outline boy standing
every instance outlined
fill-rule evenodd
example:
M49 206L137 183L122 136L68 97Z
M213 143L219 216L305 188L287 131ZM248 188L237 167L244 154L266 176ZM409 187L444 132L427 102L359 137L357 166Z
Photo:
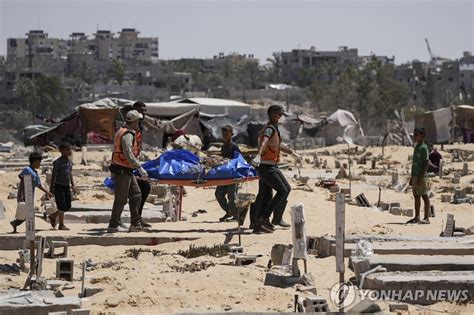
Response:
M424 128L418 128L420 127L414 129L414 137L417 144L415 147L413 157L411 172L411 179L410 181L412 185L413 193L415 200L415 217L407 222L407 224L415 223L424 224L429 224L430 208L430 202L427 194L429 189L426 175L429 164L428 155L428 147L424 142L425 132ZM421 197L424 202L424 219L420 220Z
M59 230L70 230L64 224L64 213L70 210L72 197L71 192L71 187L75 195L76 192L72 174L72 162L70 158L71 154L71 148L69 143L60 143L59 149L61 156L53 162L53 167L51 179L50 192L54 194L58 211L48 216L54 230L56 226L56 219L59 218Z
M33 199L34 195L35 187L37 187L48 195L49 198L53 196L41 183L40 178L36 170L41 166L42 157L41 153L34 152L29 155L29 161L30 165L22 170L19 175L20 181L17 197L17 208L15 216L15 220L11 221L10 223L13 228L13 233L17 233L17 227L25 221L26 217L25 191L24 175L32 175L32 183Z
M215 192L215 196L221 208L225 211L225 215L218 220L222 222L229 218L233 217L237 220L237 210L235 202L237 196L237 192L238 184L232 184L230 185L222 186L218 186ZM222 128L222 133L224 144L221 148L221 156L225 159L231 159L235 158L235 153L241 153L239 149L237 144L232 141L233 129L231 125L227 125Z

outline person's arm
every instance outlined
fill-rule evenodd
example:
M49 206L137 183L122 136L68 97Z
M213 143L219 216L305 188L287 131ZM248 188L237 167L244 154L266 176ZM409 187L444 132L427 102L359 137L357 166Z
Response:
M50 191L52 194L54 189L55 183L57 172L57 168L53 162L53 167L51 177L50 187Z
M134 155L132 151L133 142L134 138L132 134L128 133L125 133L122 138L121 142L122 146L122 150L127 160L132 166L133 168L138 169L139 172L142 177L145 178L148 176L146 171L142 168L139 161Z
M70 181L72 190L74 195L76 195L77 191L76 190L75 183L73 177L72 170L72 166L71 164L70 177Z
M422 159L423 161L421 173L418 176L418 181L421 181L422 179L426 174L429 166L428 151L427 149L422 149L421 154L422 152Z
M298 154L293 150L286 144L282 142L280 145L281 152L282 151L288 154L289 154L295 159L298 164L301 163L302 160L300 155Z

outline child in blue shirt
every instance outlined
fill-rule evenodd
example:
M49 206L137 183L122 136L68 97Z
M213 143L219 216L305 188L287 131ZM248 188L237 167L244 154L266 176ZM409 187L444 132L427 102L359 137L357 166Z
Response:
M24 175L32 175L32 183L33 199L36 186L45 193L46 193L49 198L53 196L42 184L39 176L36 170L41 166L41 162L43 158L41 154L42 153L34 152L29 155L29 161L30 165L22 170L19 175L20 181L17 197L17 209L14 220L10 222L10 223L13 228L13 233L17 233L17 227L25 221L26 217L25 193L24 180Z

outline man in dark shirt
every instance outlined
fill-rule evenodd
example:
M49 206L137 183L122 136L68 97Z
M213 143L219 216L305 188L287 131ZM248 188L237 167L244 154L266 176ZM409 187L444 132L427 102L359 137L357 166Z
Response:
M221 208L225 211L225 215L219 219L222 222L229 218L233 217L237 219L237 211L236 207L235 200L237 196L237 192L238 184L232 184L230 185L222 186L218 186L215 192L215 196ZM231 159L235 158L235 153L241 153L236 143L232 142L233 129L231 125L227 125L222 128L222 133L224 144L221 149L221 156L225 159Z
M429 161L428 172L437 173L439 172L439 169L442 158L441 154L440 154L432 144L429 144Z

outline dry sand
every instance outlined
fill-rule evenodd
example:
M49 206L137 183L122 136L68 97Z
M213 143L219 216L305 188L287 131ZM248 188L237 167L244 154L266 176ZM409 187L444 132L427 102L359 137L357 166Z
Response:
M147 247L161 251L156 257L151 253L143 253L136 259L125 256L125 251L134 246L75 246L69 248L70 256L75 262L74 289L63 291L67 295L77 295L80 289L80 277L79 264L82 260L90 258L99 265L110 262L115 264L111 267L100 267L86 274L88 286L100 287L105 290L84 300L82 306L102 315L112 311L116 314L146 314L188 312L251 311L292 311L295 288L282 289L263 285L268 260L272 245L276 243L291 244L291 229L277 229L273 234L256 235L245 229L241 240L247 254L262 254L256 264L240 267L233 266L233 260L228 256L220 258L205 256L193 259L187 259L177 254L178 250L186 249L191 245L236 244L238 239L235 233L236 223L221 223L217 220L223 213L214 197L214 190L187 188L188 193L183 202L183 209L188 221L153 224L152 233L140 232L133 235L198 237L197 241L182 241ZM438 236L448 213L454 213L457 226L468 227L474 225L473 206L468 204L455 205L441 202L439 193L432 200L436 208L436 217L431 219L431 225L404 225L409 218L351 205L346 206L346 234L389 235L415 235ZM306 163L301 174L311 177L309 184L315 191L310 192L294 189L289 196L289 205L301 202L305 208L307 235L335 234L335 204L330 199L330 191L314 186L320 175L331 175L323 170L316 170ZM308 270L314 277L318 293L329 300L329 290L338 280L334 257L321 259L310 255L308 259ZM8 222L14 217L15 201L6 198L18 181L16 170L0 174L0 197L7 209L6 219L0 222L0 234L7 234L12 230ZM376 203L378 196L378 184L390 183L390 176L367 176L364 181L352 181L352 197L363 192L371 203ZM74 235L106 230L107 224L68 224L72 231L51 231L47 222L37 219L38 235ZM443 302L428 306L410 305L410 312L423 313L474 312L473 304L458 304ZM385 156L400 163L395 165L400 173L400 180L408 178L408 158L413 149L409 147L385 147ZM403 208L413 208L413 196L409 193L399 193L390 189L382 189L382 202L400 202ZM21 288L27 276L23 273L18 276L0 274L0 289ZM102 191L81 192L80 202L111 202L112 196ZM197 272L176 272L172 267L210 260L216 265ZM55 278L55 260L44 259L43 277ZM17 251L1 251L0 264L16 262ZM76 176L77 185L102 183L103 178ZM445 168L462 169L462 163L450 163L450 154L442 151L446 163ZM89 159L99 162L109 152L89 152ZM346 146L339 145L316 150L334 152L342 151ZM243 186L242 191L257 193L256 182ZM469 185L474 175L461 177L461 185ZM328 160L328 167L334 168L334 156L319 156ZM354 163L353 175L362 174L362 166ZM208 212L192 218L191 213L199 209L204 209ZM294 169L283 172L291 179L298 172ZM86 168L79 165L80 152L74 158L78 169ZM474 145L456 145L461 148L473 151ZM381 154L381 148L367 148L376 155ZM348 180L337 181L341 187L348 187ZM380 306L388 312L388 302L379 302ZM354 275L347 267L346 260L346 279ZM290 223L289 206L284 217ZM436 180L433 191L443 184ZM129 233L118 233L115 237L126 237ZM474 162L469 162L470 171L474 170ZM87 168L100 170L99 164ZM24 234L24 224L18 230ZM341 154L342 162L346 161L346 156ZM369 162L364 168L371 168ZM309 150L304 156L310 157ZM290 181L294 188L296 182ZM444 146L446 150L453 146Z

